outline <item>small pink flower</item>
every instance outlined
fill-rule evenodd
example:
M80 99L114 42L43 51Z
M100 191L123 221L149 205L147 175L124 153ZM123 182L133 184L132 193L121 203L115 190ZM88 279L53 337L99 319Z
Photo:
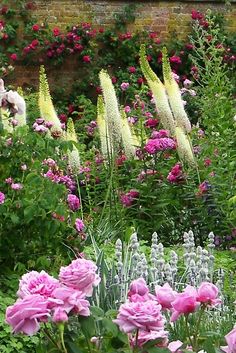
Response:
M75 195L71 194L68 194L67 201L71 210L73 211L77 211L80 207L80 202L79 198Z
M48 318L49 316L48 302L43 296L39 295L29 295L22 299L18 299L14 305L8 307L6 311L6 322L12 326L14 333L23 333L30 336L36 333L40 328L39 324L40 320L44 320Z
M27 170L27 166L28 165L25 164L21 165L21 169L22 171L26 171Z
M125 82L121 83L120 87L122 91L126 91L129 87L129 83L128 82Z
M5 194L1 192L0 193L0 204L3 204L5 201Z
M93 291L93 287L98 285L100 281L100 277L96 273L97 267L92 261L84 259L76 259L71 262L71 264L65 267L61 267L59 277L60 282L67 286L78 290L83 292L87 296L91 296Z
M81 232L84 228L85 226L82 220L78 218L76 218L75 223L75 227L78 232Z
M125 112L128 113L132 110L131 109L130 106L125 106L124 109Z
M21 190L23 187L23 185L19 183L12 183L11 186L12 189L15 190Z

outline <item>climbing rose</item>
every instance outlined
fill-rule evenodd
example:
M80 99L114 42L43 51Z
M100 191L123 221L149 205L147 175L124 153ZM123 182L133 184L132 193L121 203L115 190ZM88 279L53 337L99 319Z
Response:
M84 259L76 259L71 262L71 264L65 267L61 267L59 277L60 282L67 286L81 291L87 295L85 296L91 296L93 291L93 287L98 285L100 281L100 277L96 273L97 267L92 261Z
M40 329L39 323L40 319L45 320L49 315L49 310L47 307L48 304L46 299L40 295L29 295L22 299L18 299L13 305L8 307L6 311L6 322L13 327L13 333L23 333L30 336L36 333Z

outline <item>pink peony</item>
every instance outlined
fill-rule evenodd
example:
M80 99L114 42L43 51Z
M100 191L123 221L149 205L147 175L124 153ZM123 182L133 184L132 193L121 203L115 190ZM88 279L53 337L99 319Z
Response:
M197 291L197 301L201 302L202 303L212 304L212 305L220 303L220 299L217 299L218 295L218 289L214 284L207 282L203 282L200 286Z
M176 321L179 317L180 315L185 314L193 313L197 309L198 305L197 298L197 292L195 288L191 286L188 285L184 291L183 293L179 293L176 295L176 299L172 302L172 306L174 310L171 317L171 321Z
M0 193L0 204L3 204L5 201L5 194L1 192Z
M86 294L82 292L79 290L69 287L65 286L61 286L61 287L55 289L53 293L53 298L51 301L52 307L55 302L55 312L59 307L67 313L73 311L73 313L83 316L89 316L90 312L89 308L90 304L85 298Z
M161 313L161 306L157 302L152 300L141 302L127 302L121 305L119 309L119 313L118 314L117 319L113 320L119 327L122 332L129 333L138 329L146 331L150 331L155 330L153 331L163 330L164 326L164 319Z
M177 293L174 291L173 290L168 283L165 283L162 287L160 286L156 286L155 289L156 297L159 304L161 304L162 308L165 309L171 309L172 307L172 303L176 298Z
M36 333L40 328L39 321L43 319L45 321L46 318L49 317L49 310L47 307L48 304L46 299L40 295L29 295L22 299L18 299L14 305L8 307L6 311L6 322L13 327L13 333L23 333L27 335L32 335Z
M59 281L48 274L44 271L39 272L35 271L31 271L31 272L24 274L20 280L19 285L19 289L17 293L18 297L23 298L31 294L38 294L46 298L50 297L51 296L53 291L59 286Z
M91 296L93 291L93 287L98 285L100 281L100 277L96 273L97 267L92 261L84 259L76 259L71 262L71 264L65 267L61 267L59 277L60 282L67 286L81 291L87 296Z
M80 207L80 202L79 198L75 195L71 194L68 194L67 201L71 210L73 211L77 211Z

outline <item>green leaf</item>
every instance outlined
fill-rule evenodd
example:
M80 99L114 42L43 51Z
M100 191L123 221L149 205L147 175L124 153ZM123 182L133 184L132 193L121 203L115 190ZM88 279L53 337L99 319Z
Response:
M90 306L90 310L92 314L95 319L103 318L104 316L104 311L100 308L96 306L92 306L91 308Z
M104 329L107 333L111 333L113 337L116 337L117 336L119 331L117 325L113 323L110 319L106 318L105 317L102 321L102 324Z
M95 322L93 317L92 316L86 317L81 317L83 316L79 317L79 321L81 326L81 329L85 337L90 338L96 335Z

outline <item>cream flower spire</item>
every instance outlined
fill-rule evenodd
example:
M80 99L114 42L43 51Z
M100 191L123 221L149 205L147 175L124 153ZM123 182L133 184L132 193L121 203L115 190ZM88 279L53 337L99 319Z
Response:
M69 117L67 124L67 128L66 132L65 137L67 141L71 141L73 143L73 147L72 150L68 150L67 152L68 158L68 164L71 170L74 174L79 174L80 170L80 157L78 149L75 145L77 142L78 144L77 133L76 135L74 124L72 119L70 118Z
M156 75L151 68L149 64L146 56L145 45L141 45L140 50L140 63L141 69L153 94L154 99L157 111L159 112L161 124L162 124L164 128L170 131L172 136L174 135L176 125L170 108L165 88L163 84Z
M121 130L123 146L124 147L125 155L129 158L133 158L135 155L135 142L136 142L128 122L126 114L123 108L121 109L122 125L122 130Z
M172 73L168 57L166 48L163 48L162 55L162 66L163 70L164 82L168 97L170 106L175 119L178 126L183 128L187 133L191 131L191 124L185 111L184 106L182 99L180 90L178 85L172 74Z
M97 104L97 122L100 138L101 146L101 150L102 154L105 158L109 158L110 155L112 155L112 143L111 139L109 135L108 127L106 123L105 114L105 107L104 103L103 98L100 94L98 97Z

